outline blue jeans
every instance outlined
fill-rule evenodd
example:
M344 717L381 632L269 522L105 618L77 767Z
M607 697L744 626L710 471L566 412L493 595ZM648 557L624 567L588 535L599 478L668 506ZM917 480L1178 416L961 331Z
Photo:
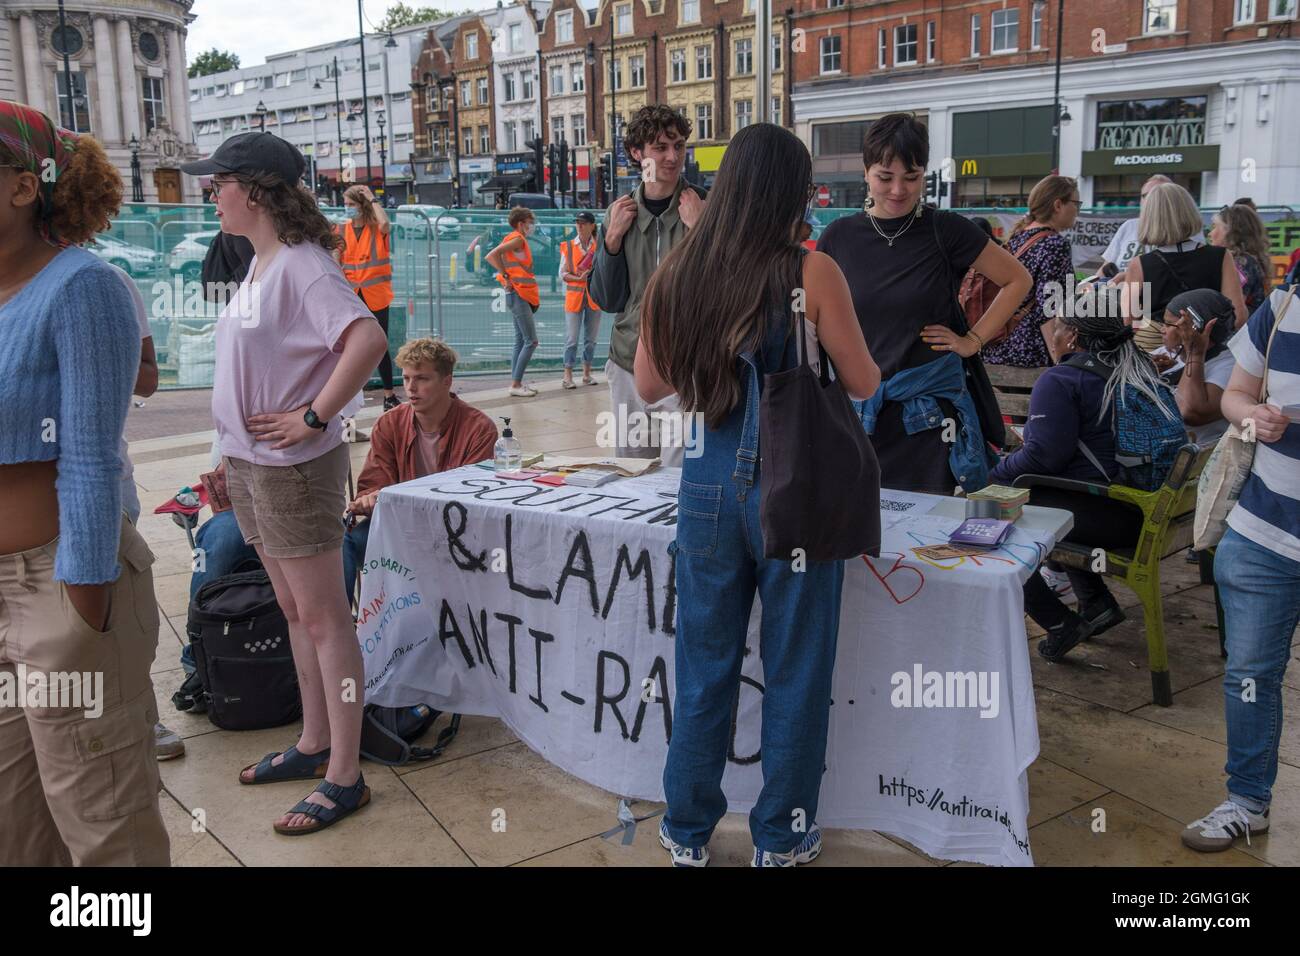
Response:
M361 518L356 525L345 533L342 548L345 592L350 602L353 596L358 570L364 562L368 539L370 524L369 518Z
M1270 805L1271 788L1277 777L1279 744L1283 726L1282 680L1289 659L1292 636L1300 617L1300 563L1269 550L1229 529L1216 549L1214 571L1224 615L1228 659L1224 680L1228 756L1226 768L1229 799L1259 813ZM1247 681L1253 682L1253 702L1249 693Z
M213 515L196 530L195 545L203 554L203 571L193 571L190 584L190 602L204 584L231 573L236 567L246 560L258 560L257 551L250 545L245 544L232 509ZM192 673L195 668L191 647L187 642L182 649L181 662L187 673Z
M686 459L679 494L675 578L678 597L675 646L675 691L672 733L664 775L667 831L675 842L693 848L704 847L728 806L721 785L729 748L733 710L739 690L743 656L757 651L763 662L761 757L764 785L749 820L754 846L770 852L787 852L803 840L816 815L824 764L844 562L809 562L802 572L793 571L790 561L764 558L759 512L761 478L757 458L759 397L755 368L747 364L741 376L748 379L748 396L719 428L705 433L701 457ZM746 648L748 623L756 590L763 604L759 648Z
M512 361L512 381L522 382L525 370L538 343L533 313L530 304L512 290L507 293L507 303L514 319L515 339Z
M581 311L565 313L566 329L566 341L564 355L564 368L570 370L574 367L577 356L577 348L580 326L584 343L582 357L583 366L589 367L592 363L601 317L601 311L590 308L585 302Z

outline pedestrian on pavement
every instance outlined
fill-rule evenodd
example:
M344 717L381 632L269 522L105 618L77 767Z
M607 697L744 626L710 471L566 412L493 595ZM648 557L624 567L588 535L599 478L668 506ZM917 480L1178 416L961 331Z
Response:
M154 749L157 712L150 672L157 648L159 621L148 545L123 513L119 444L142 355L138 313L118 271L78 245L108 227L124 195L120 177L96 140L57 127L44 113L11 101L0 101L0 490L0 672L29 686L31 677L70 674L86 675L70 697L36 700L33 706L0 708L0 861L17 866L168 866L170 845L158 803L159 779Z
M638 164L642 179L632 194L618 198L606 210L602 237L598 244L590 285L593 298L607 310L616 312L605 371L609 383L612 412L615 422L631 421L639 415L653 421L654 413L669 414L677 411L676 397L669 393L651 406L640 398L632 375L640 324L641 301L650 278L661 262L696 223L705 205L705 192L682 179L691 124L677 109L665 103L640 108L625 129L624 142L629 156ZM660 458L665 466L681 466L685 450L681 446L661 448L658 443L627 445L630 435L622 436L615 451L618 457Z
M394 297L392 282L393 270L391 258L390 221L383 207L375 198L367 186L357 183L344 192L344 206L350 220L338 229L343 244L334 250L335 259L340 262L348 282L365 303L387 336L389 327L389 310ZM388 410L401 404L394 391L393 365L390 354L386 348L378 367L384 393L383 410Z
M824 764L844 562L816 560L792 569L791 561L765 558L759 510L767 454L760 447L760 391L765 375L796 368L798 339L806 341L810 357L823 345L847 393L867 399L880 383L879 371L866 346L844 278L832 258L800 247L797 232L812 190L812 158L797 136L778 126L761 122L738 131L729 144L706 209L650 280L641 305L634 385L648 406L676 392L681 408L704 421L695 437L703 454L684 458L674 550L677 596L673 726L663 780L668 805L659 835L675 866L706 866L709 839L728 806L721 786L753 599L757 592L762 606L760 654L764 669L762 789L749 816L755 866L793 866L813 860L822 848L816 816ZM807 469L835 468L835 462L805 460Z
M560 243L560 255L559 276L566 286L565 301L566 333L563 386L567 389L576 388L573 378L573 369L577 358L579 331L583 339L583 385L598 384L592 376L592 362L601 319L601 309L590 293L588 280L593 267L596 248L596 219L590 211L582 210L575 215L576 236Z
M506 304L514 319L515 340L512 358L512 381L509 394L518 397L529 397L537 395L537 390L524 384L523 377L530 359L538 344L534 315L541 304L528 238L536 228L535 216L531 210L521 206L510 210L508 221L512 231L484 257L497 271L497 280L506 290Z
M246 280L218 318L213 413L231 500L244 541L257 549L287 622L303 705L303 726L296 744L243 769L239 781L246 784L325 778L314 791L275 822L275 831L289 836L314 832L332 825L369 803L370 793L358 766L365 677L349 606L338 584L343 574L341 551L348 457L341 418L356 412L360 390L387 347L387 338L330 256L341 240L300 180L301 153L273 133L255 132L230 137L210 157L182 167L190 175L212 175L222 230L249 238L256 253Z

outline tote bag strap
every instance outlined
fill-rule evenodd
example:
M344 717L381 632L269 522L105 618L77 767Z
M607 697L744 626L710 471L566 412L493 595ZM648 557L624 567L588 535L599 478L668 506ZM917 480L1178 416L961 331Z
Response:
M1267 396L1267 384L1269 372L1269 361L1274 340L1286 313L1299 287L1293 285L1285 287L1285 299L1278 312L1272 328L1266 349L1264 370L1260 386L1259 403L1264 403Z

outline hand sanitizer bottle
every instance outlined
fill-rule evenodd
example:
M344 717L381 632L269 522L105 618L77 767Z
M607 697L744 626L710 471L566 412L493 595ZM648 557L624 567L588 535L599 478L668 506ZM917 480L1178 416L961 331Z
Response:
M520 470L522 457L520 442L515 438L510 426L510 418L502 417L505 427L494 447L494 472L511 472Z

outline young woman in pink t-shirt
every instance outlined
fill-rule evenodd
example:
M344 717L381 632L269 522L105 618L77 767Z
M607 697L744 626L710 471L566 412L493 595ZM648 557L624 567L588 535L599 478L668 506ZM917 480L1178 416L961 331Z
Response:
M303 727L296 745L244 769L239 780L246 784L325 778L315 790L276 822L275 831L293 836L326 828L366 804L371 796L358 767L364 681L362 661L346 597L340 588L345 487L349 464L341 417L356 412L356 397L388 344L378 323L349 287L331 253L339 240L310 193L298 184L305 163L295 147L267 132L232 136L208 159L183 167L193 175L210 175L223 232L247 237L256 251L249 274L218 320L212 409L235 515L246 542L257 548L288 624L303 706Z

